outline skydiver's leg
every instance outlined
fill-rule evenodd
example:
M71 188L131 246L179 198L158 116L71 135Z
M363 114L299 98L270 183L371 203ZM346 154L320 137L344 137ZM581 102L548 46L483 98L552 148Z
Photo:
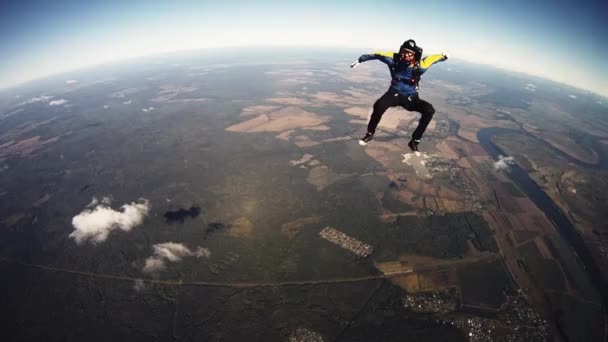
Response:
M401 105L407 110L412 111L416 111L421 113L421 117L419 123L417 127L413 133L412 138L414 141L419 142L423 135L427 127L431 121L435 111L434 107L428 102L424 100L420 99L416 96L412 96L411 98L406 100L406 102Z
M386 93L379 98L374 104L373 109L368 125L367 132L373 134L374 134L384 112L390 107L398 105L399 98L393 90L389 89Z

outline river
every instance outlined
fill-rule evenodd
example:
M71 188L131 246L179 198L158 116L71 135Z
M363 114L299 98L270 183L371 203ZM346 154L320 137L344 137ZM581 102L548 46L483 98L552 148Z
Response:
M508 175L511 180L521 188L554 225L560 234L571 246L584 266L591 281L595 287L602 299L604 310L608 309L608 283L602 275L598 266L584 242L581 236L572 223L559 207L552 200L528 175L523 169L516 165L511 165ZM485 128L478 132L477 137L484 149L495 159L500 155L507 156L492 140L493 136L501 134L514 132L522 133L519 131L503 128ZM608 163L603 157L598 164L603 169ZM574 159L556 150L556 152L568 158L569 162L575 162ZM587 166L587 164L578 162L579 164ZM541 144L546 142L539 141Z

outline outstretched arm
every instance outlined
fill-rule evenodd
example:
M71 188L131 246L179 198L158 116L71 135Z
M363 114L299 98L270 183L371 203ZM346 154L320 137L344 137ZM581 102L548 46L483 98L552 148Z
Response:
M425 69L429 68L432 65L438 62L440 62L444 61L448 59L448 54L446 53L440 53L442 54L438 54L430 55L424 58L420 61L420 68Z
M362 63L371 60L379 60L386 64L390 67L393 63L393 57L394 53L390 51L376 51L378 52L374 52L371 54L367 54L361 55L357 61L352 64L351 63L351 68L357 67L356 66L360 63Z

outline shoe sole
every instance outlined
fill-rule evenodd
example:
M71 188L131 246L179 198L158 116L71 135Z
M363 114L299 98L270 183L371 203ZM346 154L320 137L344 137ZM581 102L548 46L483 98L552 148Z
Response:
M359 140L359 145L364 146L366 146L368 143L362 140Z

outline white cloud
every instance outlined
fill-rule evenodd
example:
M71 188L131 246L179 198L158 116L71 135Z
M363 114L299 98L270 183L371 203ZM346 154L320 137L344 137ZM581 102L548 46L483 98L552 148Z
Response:
M19 109L18 109L9 113L4 115L4 118L7 118L20 112L24 110L25 109L21 108Z
M508 166L514 164L514 158L509 156L507 157L500 155L499 156L499 160L494 163L494 168L498 171L502 170L506 170L510 167Z
M43 95L39 97L35 97L27 101L27 103L33 103L41 101L47 101L52 98L53 98L53 96L49 96Z
M113 230L120 229L124 231L129 231L142 223L144 218L148 213L150 208L149 201L145 199L140 199L138 203L125 204L121 207L121 211L117 211L110 208L111 199L105 196L101 201L96 198L79 214L72 219L72 224L75 229L69 236L75 240L77 244L81 244L87 241L94 243L100 243L106 240L109 234Z
M58 100L54 100L49 102L49 105L52 106L58 106L66 104L68 101L64 99L60 99Z
M138 292L145 289L146 288L145 283L142 279L135 279L134 283L133 288L136 292Z
M104 109L108 109L110 107L108 105L104 105L103 107Z
M142 271L145 273L157 273L161 271L164 271L166 267L164 260L158 258L152 257L148 257L150 258L146 259L145 264Z
M600 105L604 104L603 103L602 101L598 100L596 103Z
M132 102L132 100L129 100L122 103L124 104L128 105L126 104L131 104Z
M569 97L573 99L576 99L578 97L575 95L570 94Z
M76 80L68 80L67 79L66 84L73 84L79 82Z
M537 88L536 85L532 84L533 83L528 83L527 85L526 83L525 89L532 92L536 91Z
M142 111L145 112L149 112L154 110L156 108L152 107L148 107L150 108L142 108Z
M38 102L46 102L54 97L52 96L42 95L38 97L34 97L26 101L20 103L16 106L21 106L23 105L30 104Z
M185 257L190 257L194 256L198 258L203 257L208 258L211 254L208 249L199 247L194 251L191 250L183 244L171 242L162 243L153 245L154 252L152 256L146 259L145 264L142 270L145 273L157 273L166 269L167 262L179 262Z

